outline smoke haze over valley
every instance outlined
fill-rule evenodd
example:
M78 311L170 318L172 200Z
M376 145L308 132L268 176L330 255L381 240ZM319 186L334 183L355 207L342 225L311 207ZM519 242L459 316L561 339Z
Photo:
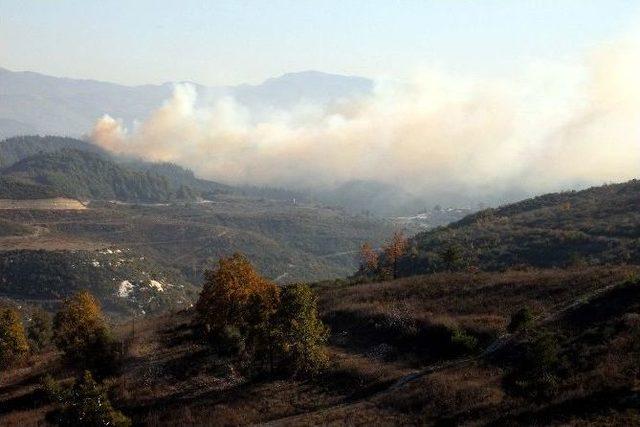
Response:
M258 108L231 95L211 98L192 84L175 84L172 95L145 120L126 127L118 118L105 115L95 125L90 139L107 150L152 160L174 162L191 168L200 176L228 183L314 189L331 188L352 181L374 181L401 188L412 195L437 202L444 200L470 201L503 200L512 197L630 179L640 172L640 93L635 77L640 74L640 46L638 37L628 35L594 48L579 61L559 62L530 61L516 74L506 78L484 78L450 74L439 68L421 72L411 81L379 80L372 90L318 102L303 99L296 103Z

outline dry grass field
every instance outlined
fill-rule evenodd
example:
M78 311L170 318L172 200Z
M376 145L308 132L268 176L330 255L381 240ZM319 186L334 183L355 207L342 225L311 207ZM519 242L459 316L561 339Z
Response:
M87 207L85 203L73 199L58 197L60 198L44 199L26 199L20 200L4 199L0 199L0 209L19 210L83 210Z
M107 380L114 405L140 425L246 425L264 423L272 425L494 425L528 425L533 418L540 424L586 425L623 424L638 421L635 408L640 342L635 337L640 303L639 268L623 266L567 270L537 270L496 273L463 273L420 276L382 283L317 285L323 319L331 328L329 368L313 379L245 378L230 361L212 352L192 335L190 310L130 321L116 326L117 335L126 343L127 355L120 375ZM59 379L72 378L71 370L61 365L55 352L34 356L32 362L3 374L0 390L0 425L39 425L50 407L42 400L38 385L43 372L51 372ZM540 400L512 392L509 376L518 371L516 361L529 339L543 333L551 333L557 341L561 365L554 393ZM531 330L504 338L501 346L484 353L498 337L503 336L511 314L524 305L531 307L536 316ZM436 349L448 345L442 333L460 330L476 344L450 352Z

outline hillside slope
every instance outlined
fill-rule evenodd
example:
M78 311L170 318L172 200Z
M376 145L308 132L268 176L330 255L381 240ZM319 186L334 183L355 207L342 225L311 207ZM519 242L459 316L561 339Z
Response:
M0 141L0 168L7 167L19 161L31 156L42 153L50 153L67 149L79 150L86 151L98 154L106 154L102 149L97 146L81 140L72 138L55 136L47 136L29 135L9 138Z
M322 301L321 314L331 327L330 366L321 374L308 380L245 377L232 367L226 357L217 355L194 335L191 325L193 312L188 310L131 324L121 325L118 333L129 345L122 373L110 381L112 402L138 425L209 425L211 421L223 425L397 425L637 425L638 380L640 288L637 279L627 279L639 270L633 267L599 268L533 271L526 272L437 274L368 285L325 285L316 288ZM0 388L0 423L26 425L40 423L51 406L40 400L40 377L46 372L61 380L72 374L60 364L57 354L50 353L36 357L29 366L7 372L7 387ZM436 352L445 343L442 333L438 342L434 325L444 325L441 332L456 326L478 331L493 317L493 336L457 354ZM523 394L514 386L513 378L537 372L517 361L527 360L541 349L547 358L537 357L545 371L533 378L553 378L552 382L540 384L545 395ZM506 337L505 345L493 352L485 351L497 336L505 334L507 320L519 307L531 306L535 315L530 328ZM337 311L359 312L359 323L345 327L335 321ZM534 343L547 343L539 350ZM401 310L406 302L411 309Z
M62 196L63 192L50 186L36 183L28 179L19 178L8 176L4 176L0 175L0 199L13 199L18 200L41 199L47 199Z
M117 163L121 167L140 173L160 176L167 180L170 186L176 190L182 187L188 187L197 192L205 198L210 195L236 191L232 187L215 182L197 178L192 171L171 163L163 163L149 162L138 159L133 159L110 154L99 147L86 141L69 137L28 135L24 136L14 137L0 141L0 168L7 168L27 158L44 154L50 154L68 150L85 152L99 156L103 159ZM22 198L18 192L15 198ZM49 168L56 166L49 164Z
M61 300L82 289L88 290L97 297L108 312L116 316L138 315L188 307L194 300L196 294L195 287L184 281L179 274L137 254L133 250L105 249L94 251L43 251L21 250L0 252L0 296L19 302L25 302L55 309Z
M640 181L633 180L626 183L607 185L576 192L549 194L494 209L488 209L469 216L449 226L417 234L411 241L412 251L402 262L402 273L408 275L453 268L458 269L472 266L489 270L498 270L512 266L561 267L577 264L640 263ZM448 248L450 257L448 261L443 259Z
M91 199L152 202L164 202L175 199L195 199L195 193L189 188L173 189L167 179L151 172L137 172L117 164L105 156L85 151L66 149L61 151L38 154L25 158L2 170L2 176L11 178L19 179L52 188L57 192L68 197L82 199Z

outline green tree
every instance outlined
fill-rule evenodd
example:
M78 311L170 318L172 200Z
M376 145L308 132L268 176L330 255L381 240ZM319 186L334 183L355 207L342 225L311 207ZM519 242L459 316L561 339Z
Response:
M514 372L507 376L507 381L513 385L513 390L516 394L526 396L536 400L545 399L553 395L557 390L559 379L558 374L561 364L559 353L559 345L557 340L552 334L541 334L530 339L524 344L520 360Z
M100 306L97 300L88 291L82 291L63 301L61 310L54 316L54 341L58 349L64 352L65 358L70 364L83 369L88 369L99 375L109 375L117 369L119 360L119 344L114 340L106 323Z
M311 288L304 284L291 284L281 290L280 303L274 319L274 329L273 333L281 366L290 373L296 375L311 375L317 372L327 364L327 356L324 349L324 345L328 339L329 331L318 317L316 298Z
M10 308L0 309L0 364L7 366L19 360L28 353L29 347L27 339L20 315L17 310Z
M131 425L130 419L120 412L114 409L104 388L97 384L90 372L86 370L83 375L76 380L72 387L65 388L56 383L49 377L44 380L44 388L49 398L56 406L56 410L48 415L49 421L56 425L63 426L75 426L100 427L107 426L126 427Z
M27 325L27 335L32 348L36 351L39 351L46 347L51 342L52 336L52 319L48 312L42 309L36 309L31 314L31 316Z
M270 373L274 371L275 343L275 334L272 322L275 314L276 306L270 304L265 307L265 300L256 296L252 296L246 308L246 314L247 326L243 329L244 333L244 352L249 361L251 368L256 371L264 371L267 366Z

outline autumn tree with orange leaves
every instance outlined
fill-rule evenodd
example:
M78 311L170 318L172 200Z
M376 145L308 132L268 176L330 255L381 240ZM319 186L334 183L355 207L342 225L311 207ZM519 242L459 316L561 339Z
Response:
M15 309L10 308L0 309L0 362L2 369L19 360L25 356L28 352L29 348L27 339L20 315Z
M278 289L274 284L257 273L246 257L236 252L231 257L219 259L217 269L205 271L205 281L196 306L196 310L199 318L208 333L216 334L229 327L240 329L248 327L249 316L259 316L255 309L249 309L258 305L266 312L275 310L278 298Z
M98 300L89 291L80 291L63 301L61 308L55 316L53 322L53 339L58 349L63 352L65 361L76 368L89 370L99 377L115 373L119 367L121 356L121 346L114 338L106 321Z
M367 242L362 245L360 251L359 256L360 260L360 272L365 275L368 276L374 275L378 273L379 263L379 256L375 249Z
M258 273L245 256L237 253L227 258L220 259L216 269L205 272L205 282L196 306L197 316L207 338L221 352L236 356L241 368L250 371L286 372L294 375L315 373L323 366L326 359L323 346L327 338L327 329L317 316L316 301L312 289L305 285L288 285L281 289Z
M381 267L381 271L384 277L395 279L398 277L398 262L402 256L406 254L408 247L408 241L402 232L398 231L393 234L393 235L390 241L383 246L383 264Z

